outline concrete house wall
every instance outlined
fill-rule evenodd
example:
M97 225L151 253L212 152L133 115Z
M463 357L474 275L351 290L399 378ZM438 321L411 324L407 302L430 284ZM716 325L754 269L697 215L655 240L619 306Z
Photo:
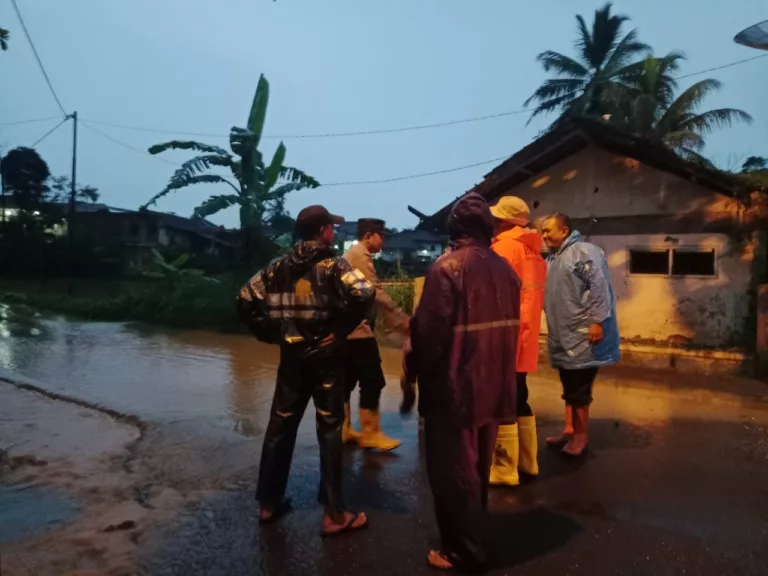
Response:
M627 223L619 233L608 235L592 234L590 240L605 250L616 295L619 326L623 338L661 341L681 336L703 346L727 347L743 345L749 328L749 291L752 280L753 241L738 240L726 233L710 233L690 228L683 233L673 223L686 215L704 223L739 217L740 206L734 199L636 161L590 146L505 192L522 197L531 206L533 220L553 211L564 212L574 219L596 219L598 223L622 217ZM714 276L681 276L636 274L630 272L629 261L631 250L715 250L715 272ZM670 222L670 233L644 234L640 228L633 228L631 216L657 215L660 221ZM589 224L579 231L588 235L592 226L599 230L598 224Z

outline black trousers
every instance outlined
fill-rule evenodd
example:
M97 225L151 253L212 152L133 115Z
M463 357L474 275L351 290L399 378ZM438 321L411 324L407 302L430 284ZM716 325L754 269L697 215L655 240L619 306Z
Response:
M344 509L342 494L342 448L341 431L344 419L343 356L338 350L309 350L303 345L284 345L281 349L276 385L269 422L263 444L256 498L264 508L273 509L283 501L299 426L309 400L313 399L316 410L316 428L320 454L321 478L318 501L325 506L328 513L334 516L341 514Z
M560 378L563 388L563 393L562 397L568 405L579 407L589 406L592 402L592 390L595 379L598 372L598 368L573 369L563 369L559 369Z
M490 471L498 426L490 425L479 428L463 429L454 427L449 424L427 418L425 422L424 434L428 477L434 500L435 511L442 544L442 551L457 568L472 572L482 570L487 563L487 556L482 541L482 520L487 508Z
M345 361L346 374L345 375L346 381L345 385L346 391L345 401L349 404L352 394L359 381L360 389L360 408L378 411L381 392L386 384L381 364L381 359L377 342L375 338L363 338L361 339L351 339L347 341L347 349Z
M517 397L517 417L528 417L534 415L532 408L528 402L529 392L527 385L527 373L521 372L517 372L516 375Z

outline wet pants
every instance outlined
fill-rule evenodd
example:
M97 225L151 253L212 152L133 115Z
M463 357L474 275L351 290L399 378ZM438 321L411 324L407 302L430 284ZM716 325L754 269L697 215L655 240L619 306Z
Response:
M563 393L562 397L568 405L579 407L589 406L592 401L592 389L594 381L598 372L598 368L572 369L564 369L559 369L560 378L563 388Z
M328 352L316 349L308 351L304 345L282 345L276 386L268 425L263 444L256 497L262 507L273 510L283 502L299 425L309 401L313 399L316 411L316 428L320 454L321 478L318 501L325 506L327 514L336 517L344 511L342 495L342 448L341 431L344 419L343 356L339 351Z
M377 342L375 338L348 339L345 362L346 366L346 391L345 402L349 404L353 390L359 382L360 388L360 399L359 408L364 409L378 411L381 392L386 384L381 364L381 359Z
M488 563L481 535L483 517L487 509L490 471L498 426L494 425L467 429L457 428L433 418L426 418L424 433L427 469L442 545L441 550L458 569L472 572L480 570Z

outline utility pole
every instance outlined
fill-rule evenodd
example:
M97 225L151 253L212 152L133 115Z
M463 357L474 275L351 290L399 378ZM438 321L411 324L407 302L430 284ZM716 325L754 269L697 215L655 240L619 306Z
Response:
M70 295L73 291L73 278L75 258L74 253L74 224L76 208L76 178L77 156L77 140L78 114L76 110L69 116L73 121L73 139L72 162L71 187L69 200L67 224L68 244L68 260L69 268L67 289Z

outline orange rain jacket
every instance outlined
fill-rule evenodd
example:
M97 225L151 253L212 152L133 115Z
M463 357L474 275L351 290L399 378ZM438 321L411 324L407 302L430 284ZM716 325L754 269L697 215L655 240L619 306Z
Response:
M540 235L535 231L517 226L501 233L493 240L492 249L510 264L520 279L521 288L520 332L518 340L516 372L536 372L538 364L540 323L544 300L547 269L546 263L541 255L542 241Z

